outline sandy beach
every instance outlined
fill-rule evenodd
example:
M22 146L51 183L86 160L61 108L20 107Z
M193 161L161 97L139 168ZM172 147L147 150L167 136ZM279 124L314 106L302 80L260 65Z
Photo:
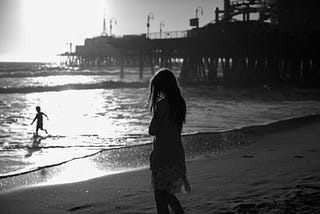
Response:
M311 120L307 119L281 123L257 128L252 128L245 131L254 138L254 142L219 155L206 156L200 159L187 162L188 175L192 190L191 194L177 194L183 205L186 212L191 214L214 213L320 213L320 121L318 117ZM148 168L111 175L76 183L47 186L34 187L0 194L0 214L19 213L56 213L156 213L152 189L150 187L150 172Z

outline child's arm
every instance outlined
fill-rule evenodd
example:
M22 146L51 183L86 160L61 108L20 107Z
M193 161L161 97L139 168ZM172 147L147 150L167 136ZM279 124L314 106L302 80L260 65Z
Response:
M37 115L36 115L31 124L32 125L35 121L37 119Z
M45 115L48 121L49 120L48 116L44 113L43 112L44 117Z

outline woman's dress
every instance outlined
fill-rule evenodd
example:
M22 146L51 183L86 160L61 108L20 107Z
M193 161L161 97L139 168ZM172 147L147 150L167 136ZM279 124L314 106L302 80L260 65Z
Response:
M178 192L182 192L184 187L186 191L191 191L186 176L186 170L184 150L181 139L181 131L177 124L174 121L170 113L170 107L168 101L163 99L157 103L153 117L149 127L149 134L154 135L153 148L150 158L150 168L152 172L152 185L154 189L167 191L168 193L173 194Z

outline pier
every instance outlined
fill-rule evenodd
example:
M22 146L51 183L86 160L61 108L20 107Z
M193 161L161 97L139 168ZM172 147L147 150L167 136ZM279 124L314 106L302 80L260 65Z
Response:
M154 73L154 66L171 67L176 64L181 65L180 78L186 80L222 80L228 82L246 82L279 83L285 82L295 84L305 84L320 85L320 24L317 14L319 9L317 0L311 0L307 2L296 0L281 1L273 0L224 0L224 9L215 8L214 20L202 27L198 27L198 17L190 19L191 30L168 32L151 33L136 35L124 35L120 37L109 36L105 35L86 39L84 46L76 46L75 52L67 52L63 54L68 64L82 66L119 66L122 78L126 67L135 66L139 68L139 75L142 79L144 72Z

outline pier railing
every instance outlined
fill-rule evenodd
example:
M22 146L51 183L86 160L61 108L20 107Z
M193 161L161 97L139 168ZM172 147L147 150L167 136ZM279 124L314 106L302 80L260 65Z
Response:
M170 39L181 38L185 38L189 36L188 33L188 31L184 30L186 31L176 31L158 32L149 33L149 35L145 34L146 33L136 34L117 35L107 36L95 35L91 38L96 39L98 39L104 37L112 39L127 38L135 38L139 37L141 38L158 39Z
M182 38L186 38L187 36L187 31L171 31L167 32L162 32L160 33L161 32L148 33L150 34L146 36L150 39L169 39Z

